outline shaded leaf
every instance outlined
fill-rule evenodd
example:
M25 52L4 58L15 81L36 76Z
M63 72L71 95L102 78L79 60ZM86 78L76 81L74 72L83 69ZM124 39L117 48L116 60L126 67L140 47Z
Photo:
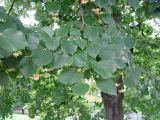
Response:
M26 78L29 77L36 72L37 68L37 67L32 61L30 57L24 57L20 62L19 66L20 70L24 77L25 75Z
M140 7L139 2L139 0L128 0L128 4L136 9Z
M4 71L0 70L0 85L4 86L5 84L6 86L9 80L9 77Z
M115 57L115 51L113 49L105 48L101 48L100 53L99 54L102 59L114 59Z
M102 8L107 8L108 5L111 5L115 3L115 0L96 0L96 5Z
M100 49L98 45L94 44L90 44L89 48L88 46L86 50L88 55L94 58L96 58L96 57L99 53Z
M84 29L84 37L88 39L90 41L96 41L94 40L98 39L99 35L99 29L97 27L93 26L86 26Z
M67 71L62 73L61 73L58 79L58 81L64 84L72 84L77 83L81 80L83 79L82 74L74 71Z
M48 12L55 12L60 10L61 6L61 4L60 3L56 1L51 1L53 2L47 2L45 3L45 7Z
M62 27L60 29L56 29L56 36L59 36L59 38L63 38L67 36L68 34L68 28Z
M88 16L90 15L86 16L85 17L84 19L86 24L90 25L94 25L96 22L96 18L93 16Z
M39 41L38 36L37 36L34 34L29 34L27 41L29 45L26 47L30 50L31 50L35 49L39 44Z
M55 54L52 62L50 65L51 68L56 69L62 68L65 64L68 58L68 55L64 53L60 54L57 54L59 55Z
M70 36L80 36L81 34L80 35L80 30L75 28L71 28L70 31Z
M79 39L74 39L74 43L83 50L85 48L87 44L86 40L85 40L81 38L77 38Z
M11 55L11 53L6 51L7 50L5 50L1 48L0 49L0 58L5 58Z

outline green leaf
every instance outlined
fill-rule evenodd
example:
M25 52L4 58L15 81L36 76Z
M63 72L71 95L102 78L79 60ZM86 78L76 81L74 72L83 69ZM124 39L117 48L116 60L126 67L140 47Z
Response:
M98 39L99 35L99 31L98 27L92 26L86 26L84 29L84 37L88 39L90 41L96 41L94 40Z
M108 5L110 5L114 4L116 0L96 0L96 5L102 8L107 8Z
M53 37L54 33L52 29L50 27L46 27L42 29L39 36L39 39L45 42L46 46L49 50L53 50L53 51L57 49L59 47L60 43L60 37L56 36L57 37Z
M47 39L46 38L45 44L46 42L46 46L49 50L53 50L53 51L57 49L58 48L60 44L60 40L54 37L55 38Z
M62 73L61 73L58 79L58 81L64 84L72 84L77 83L81 80L83 79L82 74L74 71L67 71Z
M88 58L87 54L82 52L80 52L76 53L73 57L73 64L78 67L81 67L86 66L88 68L89 67Z
M13 52L23 49L27 46L27 43L24 35L21 31L17 31L13 29L7 29L2 33L0 33L0 47L5 50L9 52Z
M0 85L4 86L7 85L8 81L9 81L9 77L4 71L0 70Z
M53 2L47 2L45 3L45 7L48 12L56 12L60 10L61 6L61 4L60 3L56 1L51 1Z
M90 70L86 70L84 73L84 78L89 79L91 78L91 71Z
M32 33L33 34L29 34L27 41L29 45L26 47L30 50L33 50L34 49L39 45L39 41L38 36Z
M92 61L91 64L91 66L95 72L99 75L104 79L106 79L112 76L113 73L116 72L117 69L115 61L111 60L102 60L99 62Z
M0 12L5 13L6 11L4 7L2 6L0 6Z
M111 25L110 26L115 24L115 21L112 15L108 15L103 19L107 24Z
M85 48L87 44L86 40L85 40L81 38L77 38L79 39L74 39L74 43L83 50Z
M86 15L84 19L86 24L90 25L94 25L96 22L96 18L93 16L91 16L87 15L87 17Z
M108 94L113 95L117 95L117 89L115 84L112 80L106 79L98 79L97 81L96 79L96 84L99 89Z
M59 28L61 29L56 29L56 36L60 37L58 38L63 38L67 36L68 36L68 31L69 33L68 28L62 27Z
M128 4L136 9L140 7L139 2L141 1L137 0L128 0Z
M75 28L71 28L70 31L70 36L80 36L81 34L80 35L80 30Z
M99 54L102 59L114 59L116 55L115 56L115 51L112 49L106 47L104 48L105 47L101 48L100 53Z
M124 78L124 83L126 86L131 88L138 84L139 82L140 70L138 69L136 69L132 67L131 67L127 69L127 74Z
M46 49L41 46L38 46L37 48L32 51L32 59L34 63L35 64L39 66L40 67L47 65L47 64L51 63L52 59L53 59L53 55L52 52L51 52L47 50L44 50Z
M77 83L79 84L75 84L73 87L73 93L77 95L85 95L89 90L90 86L88 84L84 83Z
M51 68L56 69L62 68L65 64L68 58L68 55L64 53L60 54L57 54L59 55L55 54L52 62L50 65Z
M5 58L10 56L11 54L12 53L8 52L5 50L1 48L0 49L0 58Z
M125 40L125 45L130 49L134 47L135 42L133 38L127 37Z
M49 37L52 37L54 34L54 32L51 27L47 26L44 27L40 29L42 30L42 31L46 33Z
M94 44L90 44L89 48L88 46L86 50L88 55L94 58L96 58L96 57L99 53L100 49L98 45Z
M115 62L116 60L116 65L118 69L124 69L127 65L121 60L123 59L116 59Z
M23 75L24 76L27 78L29 77L36 72L37 68L37 67L32 61L30 57L24 57L20 62L19 66L20 70L20 71Z
M70 40L65 40L65 39L61 41L61 45L63 50L68 53L72 55L76 52L77 48L77 47L74 43L74 42Z

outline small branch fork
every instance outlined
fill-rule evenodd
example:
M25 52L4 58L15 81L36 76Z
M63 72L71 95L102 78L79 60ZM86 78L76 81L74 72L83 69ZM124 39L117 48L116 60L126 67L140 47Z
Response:
M10 8L8 12L8 16L10 14L13 8L15 1L16 0L13 0Z

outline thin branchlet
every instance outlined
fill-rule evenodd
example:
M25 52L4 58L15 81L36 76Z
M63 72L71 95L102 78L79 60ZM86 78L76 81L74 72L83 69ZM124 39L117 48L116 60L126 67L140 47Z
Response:
M13 0L10 8L8 12L8 16L10 14L13 8L15 1L16 0Z

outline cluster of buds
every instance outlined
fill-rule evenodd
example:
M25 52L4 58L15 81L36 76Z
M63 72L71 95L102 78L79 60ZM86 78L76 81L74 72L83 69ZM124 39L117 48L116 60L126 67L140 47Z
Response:
M93 11L93 12L98 15L103 14L103 10L102 12L100 8L96 8L91 10Z
M43 74L33 74L31 77L31 79L36 80L36 81L43 77L44 78L50 78L51 76L51 74L47 73Z
M50 13L50 14L53 20L58 21L59 19L59 12L54 12Z
M15 72L17 70L14 68L9 68L5 71L10 72Z
M36 81L40 79L41 75L39 74L33 74L31 78L31 79L36 80Z
M17 51L11 54L13 55L13 56L17 58L18 57L22 55L23 55L22 51Z
M51 13L53 17L59 17L59 13L58 12L55 12Z
M83 4L86 4L90 1L88 0L81 0L82 5Z
M102 101L101 97L90 95L89 94L85 96L85 98L88 102L92 102L101 103Z

